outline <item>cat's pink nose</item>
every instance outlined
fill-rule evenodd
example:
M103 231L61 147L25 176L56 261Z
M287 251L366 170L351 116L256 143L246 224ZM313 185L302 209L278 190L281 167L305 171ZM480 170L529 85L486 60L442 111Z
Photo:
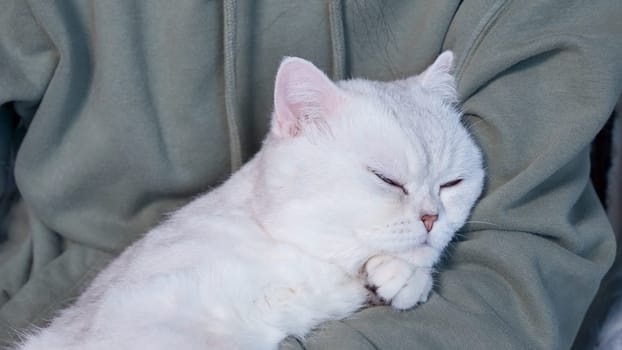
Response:
M434 222L438 219L438 215L432 215L426 214L421 217L421 221L422 221L427 231L428 232L430 232L432 230Z

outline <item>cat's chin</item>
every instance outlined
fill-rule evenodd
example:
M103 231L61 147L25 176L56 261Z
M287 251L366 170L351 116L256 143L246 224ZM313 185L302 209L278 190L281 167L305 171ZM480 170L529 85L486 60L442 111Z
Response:
M418 240L414 240L408 244L391 245L381 244L377 244L368 242L364 243L371 257L381 254L385 254L399 257L419 267L432 267L437 262L442 250L433 246L430 242L424 239L420 239Z
M412 264L418 267L433 267L440 257L442 251L432 246L428 243L423 243L413 248L399 253L398 256Z

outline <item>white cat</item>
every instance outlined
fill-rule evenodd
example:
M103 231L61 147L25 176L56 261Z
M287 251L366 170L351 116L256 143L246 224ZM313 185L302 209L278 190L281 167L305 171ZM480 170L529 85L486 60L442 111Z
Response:
M432 287L432 268L458 228L464 223L482 188L484 174L480 152L461 123L452 74L453 54L447 50L422 74L395 82L376 82L356 79L334 83L309 62L299 58L285 58L277 72L271 129L259 153L220 187L186 205L128 249L104 270L73 306L61 312L49 326L27 337L17 349L75 350L114 349L276 349L280 340L289 335L302 337L322 321L345 318L366 305L373 296L402 311L427 300Z

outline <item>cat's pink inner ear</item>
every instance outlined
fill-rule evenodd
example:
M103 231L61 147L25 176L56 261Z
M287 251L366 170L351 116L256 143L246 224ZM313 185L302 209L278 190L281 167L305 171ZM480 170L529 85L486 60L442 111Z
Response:
M292 137L298 135L315 122L322 120L335 111L341 100L341 91L322 71L306 60L294 57L287 57L281 64L277 72L274 95L274 111L271 128L272 133L280 137Z

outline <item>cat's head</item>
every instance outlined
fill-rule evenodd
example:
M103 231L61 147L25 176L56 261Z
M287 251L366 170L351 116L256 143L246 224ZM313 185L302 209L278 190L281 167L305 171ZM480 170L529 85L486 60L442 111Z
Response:
M348 266L378 253L396 254L422 266L434 264L457 230L463 225L482 189L484 174L480 152L461 122L461 114L455 104L457 100L454 77L450 74L453 62L453 54L445 51L421 74L400 81L380 82L355 79L334 83L311 63L299 58L286 58L281 64L276 77L272 123L261 154L256 211L266 230L280 239L287 240L305 250Z

